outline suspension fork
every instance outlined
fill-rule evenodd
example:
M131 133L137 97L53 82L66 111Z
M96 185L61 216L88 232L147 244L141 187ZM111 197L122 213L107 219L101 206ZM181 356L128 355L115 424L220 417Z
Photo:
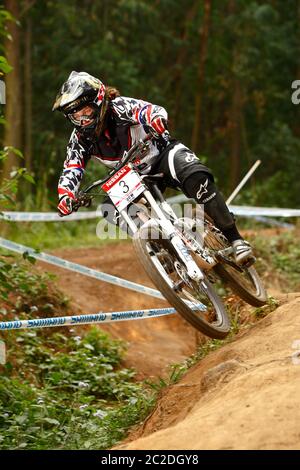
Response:
M145 190L143 194L149 203L151 207L155 212L158 218L157 222L161 227L163 231L163 234L165 234L171 243L177 254L179 258L184 264L186 266L187 272L190 278L196 281L200 281L203 280L204 276L202 272L193 259L189 252L189 251L181 238L177 233L172 223L166 216L154 198L149 190Z

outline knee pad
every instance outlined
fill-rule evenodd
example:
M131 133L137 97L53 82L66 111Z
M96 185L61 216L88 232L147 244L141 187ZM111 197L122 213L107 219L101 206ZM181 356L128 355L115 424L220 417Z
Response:
M192 198L198 203L204 205L204 211L211 217L218 228L225 229L232 227L235 223L234 219L229 211L229 210L222 195L212 180L212 177L208 174L204 172L198 172L188 177L183 186L183 191L188 197Z
M231 228L235 225L235 221L227 206L223 197L216 187L216 193L215 197L204 204L204 210L213 220L216 226L222 231Z
M183 191L189 198L193 198L197 203L204 204L210 200L212 200L216 195L216 188L213 182L212 176L208 173L202 172L195 172L187 178L183 184Z

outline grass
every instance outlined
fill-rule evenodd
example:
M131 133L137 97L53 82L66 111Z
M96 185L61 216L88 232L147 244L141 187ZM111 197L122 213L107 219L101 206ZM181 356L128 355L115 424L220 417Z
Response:
M269 314L270 313L277 309L280 304L279 303L274 297L270 296L268 299L268 303L266 305L254 309L253 314L257 319L263 318Z
M1 236L17 243L40 250L51 250L63 248L88 248L100 246L109 243L119 242L119 239L108 238L104 239L98 238L96 231L98 220L86 220L70 222L12 222L0 223L1 227Z
M263 276L267 272L266 282L272 285L272 278L276 279L280 282L283 292L295 291L300 289L300 232L298 228L270 236L262 235L257 231L257 235L253 235L247 238L253 245L258 256L256 267Z

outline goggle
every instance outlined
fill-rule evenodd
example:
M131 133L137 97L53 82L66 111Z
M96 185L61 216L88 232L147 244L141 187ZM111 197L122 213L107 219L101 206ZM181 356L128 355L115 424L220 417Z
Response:
M79 110L72 113L69 113L68 116L70 120L74 125L82 127L87 127L94 123L96 119L97 115L97 110L94 108L90 106L85 106Z

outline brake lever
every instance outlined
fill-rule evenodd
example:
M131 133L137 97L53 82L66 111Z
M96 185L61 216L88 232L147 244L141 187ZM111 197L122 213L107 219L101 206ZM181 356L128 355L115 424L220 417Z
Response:
M77 199L72 202L72 207L73 211L77 211L80 207L90 207L92 202L92 196L88 196L87 194L82 194L78 196Z

